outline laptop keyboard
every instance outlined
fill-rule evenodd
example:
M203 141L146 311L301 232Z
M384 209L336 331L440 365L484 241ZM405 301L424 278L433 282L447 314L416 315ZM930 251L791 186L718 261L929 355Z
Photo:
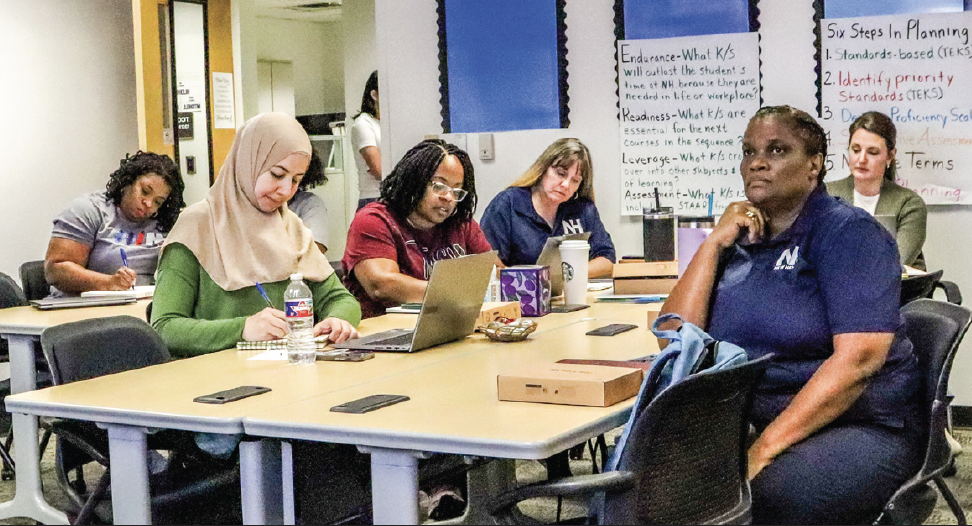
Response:
M411 332L370 342L369 345L394 346L406 346L411 343L414 333Z

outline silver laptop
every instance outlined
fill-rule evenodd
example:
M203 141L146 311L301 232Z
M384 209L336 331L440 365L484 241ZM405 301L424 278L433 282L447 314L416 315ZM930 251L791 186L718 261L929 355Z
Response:
M565 240L589 240L590 232L582 232L584 233L569 234L558 236L553 236L548 238L537 260L536 265L546 265L550 268L551 296L559 296L563 294L563 284L562 263L559 250L560 244Z
M339 349L399 352L413 352L460 339L472 333L480 313L497 253L491 251L486 253L439 261L434 264L417 322L414 330L396 329L346 341L332 346Z

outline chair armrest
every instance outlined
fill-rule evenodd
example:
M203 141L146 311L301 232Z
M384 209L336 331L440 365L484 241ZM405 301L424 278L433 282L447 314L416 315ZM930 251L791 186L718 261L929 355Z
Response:
M958 286L954 282L941 280L936 282L934 288L939 288L945 291L947 302L960 305L962 304L962 296Z
M545 482L524 486L500 495L487 502L485 506L492 516L506 515L518 503L525 500L541 497L557 497L591 495L598 492L606 493L623 491L634 487L635 474L625 471L612 471L605 473L570 477L551 482Z

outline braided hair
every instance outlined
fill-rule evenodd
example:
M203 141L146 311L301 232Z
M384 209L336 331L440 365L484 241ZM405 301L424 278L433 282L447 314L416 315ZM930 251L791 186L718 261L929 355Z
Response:
M467 153L458 147L439 139L430 139L423 141L409 150L381 183L381 200L394 212L405 219L415 211L424 197L433 176L447 155L456 156L463 168L463 181L462 188L468 192L467 198L456 204L456 212L443 223L471 221L478 201L475 189L474 169Z
M750 122L769 117L774 117L787 123L803 140L805 153L811 156L818 154L826 161L827 155L827 142L826 133L820 124L811 116L805 112L787 105L781 106L766 106L759 109L752 118ZM818 185L822 183L826 175L826 162L823 162L818 177Z
M123 190L134 184L139 177L149 174L155 174L163 178L171 190L168 197L153 217L157 222L159 230L165 232L171 229L185 204L183 199L184 183L178 166L169 156L148 152L137 151L134 155L128 155L122 160L118 169L112 173L106 187L106 192L109 200L117 207L121 204Z

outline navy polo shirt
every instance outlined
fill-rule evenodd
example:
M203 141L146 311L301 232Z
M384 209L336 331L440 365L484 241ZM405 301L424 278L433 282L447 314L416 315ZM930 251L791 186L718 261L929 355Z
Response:
M510 187L499 193L488 205L479 223L490 244L498 253L498 257L506 266L535 264L547 239L552 236L577 233L590 232L590 259L603 256L614 263L616 259L614 246L600 219L594 203L588 199L578 198L563 203L558 207L553 229L537 213L533 205L530 187Z
M845 333L897 333L883 368L870 380L862 396L838 421L868 422L900 427L917 412L920 377L911 342L907 339L899 311L901 271L894 239L868 213L829 196L823 186L812 193L800 215L789 229L772 240L746 246L737 244L721 257L708 328L713 337L739 345L754 359L773 352L775 357L755 392L753 415L755 423L765 425L772 421L787 405L833 351L833 335Z

